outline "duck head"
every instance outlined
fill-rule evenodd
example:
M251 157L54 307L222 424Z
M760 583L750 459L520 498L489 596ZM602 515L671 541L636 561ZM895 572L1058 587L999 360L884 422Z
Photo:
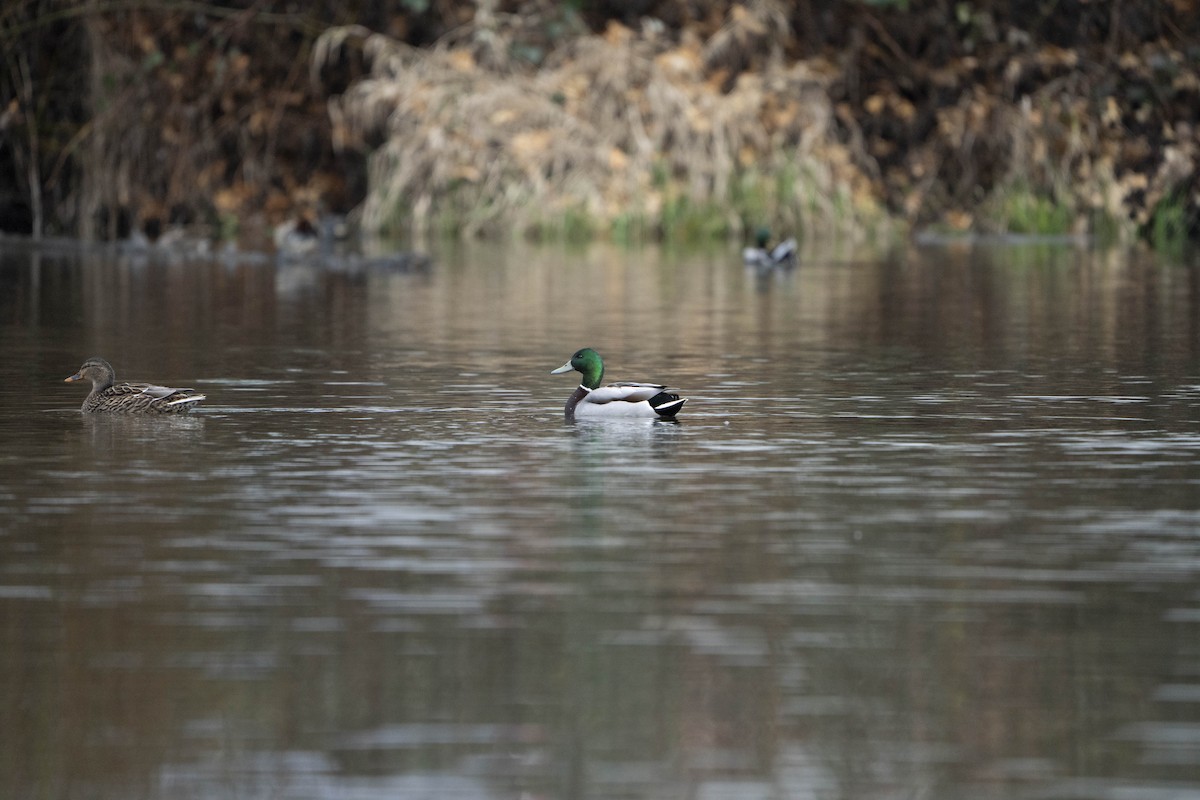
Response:
M115 380L115 372L112 366L105 360L99 357L91 357L84 362L77 373L65 379L64 382L73 382L83 380L90 380L93 386L93 390L102 390L114 384Z
M583 348L575 353L569 361L559 368L552 370L550 374L561 374L574 370L580 372L582 376L581 385L588 389L595 389L599 387L604 373L604 365L600 356L593 348Z

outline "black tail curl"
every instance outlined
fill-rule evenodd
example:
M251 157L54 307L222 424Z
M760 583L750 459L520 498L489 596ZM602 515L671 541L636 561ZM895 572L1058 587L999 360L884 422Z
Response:
M660 416L673 418L683 406L686 402L686 398L680 398L678 394L669 393L664 391L657 394L648 401L650 405L655 411Z

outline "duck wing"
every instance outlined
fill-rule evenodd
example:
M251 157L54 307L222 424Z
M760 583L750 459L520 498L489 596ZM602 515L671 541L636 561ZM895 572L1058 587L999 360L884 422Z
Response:
M137 405L153 405L162 401L162 405L169 406L191 403L206 399L205 395L195 393L193 388L176 388L147 383L125 382L110 387L105 394L114 398L122 396L127 398L127 402Z
M666 386L658 384L633 382L619 382L606 385L593 390L585 397L585 402L600 404L616 402L624 402L635 403L649 400L665 390Z
M113 393L143 395L157 399L169 397L176 392L189 390L182 390L159 385L144 383L122 383L113 387Z
M789 238L774 247L771 251L770 258L775 264L782 264L791 262L795 257L798 247L797 242L795 238Z

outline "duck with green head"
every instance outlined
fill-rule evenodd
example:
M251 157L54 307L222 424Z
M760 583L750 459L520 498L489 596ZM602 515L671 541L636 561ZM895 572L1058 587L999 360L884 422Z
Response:
M631 382L621 382L600 386L604 373L604 364L599 354L593 348L585 348L576 352L566 364L551 371L551 374L562 374L573 370L581 373L582 379L579 386L566 402L565 415L569 418L642 417L674 418L687 399L666 391L666 385Z
M205 395L196 393L192 389L167 387L144 383L116 382L115 371L107 361L99 357L92 357L85 361L77 373L65 379L65 382L90 381L93 387L81 406L83 412L133 413L142 414L166 414L186 413L198 402L205 399Z
M795 238L789 238L772 247L769 246L770 232L767 227L761 227L756 231L754 247L746 247L743 251L743 259L746 266L756 267L760 269L768 269L774 267L789 267L794 265L798 245Z

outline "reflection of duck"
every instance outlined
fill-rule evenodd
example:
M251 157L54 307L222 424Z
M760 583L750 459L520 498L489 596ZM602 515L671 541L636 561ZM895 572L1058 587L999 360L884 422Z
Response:
M98 356L86 360L77 373L65 379L65 383L90 379L93 388L82 405L83 412L146 413L184 413L189 411L195 403L205 399L205 395L197 394L192 389L180 389L142 383L115 383L115 369L106 361Z
M789 238L769 249L770 230L764 227L756 231L754 247L748 247L743 250L743 260L746 265L760 268L781 267L789 267L794 264L797 248L797 241L793 238Z
M674 417L686 402L686 398L667 392L664 385L645 383L626 382L614 383L601 387L604 370L603 362L599 354L591 348L585 348L576 352L568 363L550 372L560 374L574 370L580 372L583 377L580 385L567 401L564 411L568 417L594 418L609 417Z

